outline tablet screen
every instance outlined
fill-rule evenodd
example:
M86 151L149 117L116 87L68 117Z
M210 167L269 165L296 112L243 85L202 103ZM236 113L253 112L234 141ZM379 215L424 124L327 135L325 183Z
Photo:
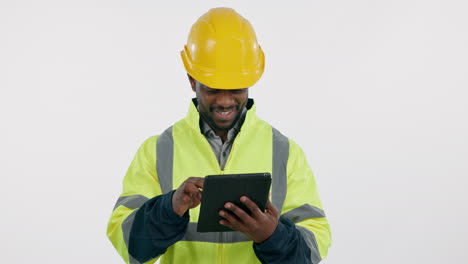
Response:
M206 176L203 189L200 212L197 228L197 232L214 232L233 231L233 230L218 223L223 218L219 215L219 211L223 209L226 202L232 202L248 213L250 212L240 200L240 196L246 196L256 203L261 210L264 212L271 183L271 177L270 173L252 173L250 174L235 174L213 175Z

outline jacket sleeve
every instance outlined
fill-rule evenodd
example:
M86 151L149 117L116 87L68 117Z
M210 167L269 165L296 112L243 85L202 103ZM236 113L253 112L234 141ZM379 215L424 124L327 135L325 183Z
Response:
M310 249L301 234L295 226L295 224L288 219L280 219L280 220L276 229L270 238L261 243L254 243L253 248L258 259L265 264L277 264L294 263L309 264L313 263L310 258L311 254Z
M123 191L116 204L109 220L107 230L107 235L113 245L126 263L132 264L139 263L154 263L165 250L185 233L185 228L187 220L187 216L183 217L174 216L172 209L171 198L172 192L165 194L162 193L156 171L156 144L158 136L154 136L146 140L138 150L125 176L123 183ZM138 255L135 258L132 254ZM162 217L166 220L161 221Z
M294 141L289 140L290 145L288 162L287 167L287 192L283 206L279 224L277 228L270 239L260 244L254 245L254 250L262 263L309 263L316 264L326 257L331 243L331 235L330 228L323 209L318 193L314 177L306 158L301 148Z
M165 194L154 197L143 204L136 212L133 224L129 235L128 250L129 254L140 263L144 263L150 260L156 259L161 255L166 252L167 248L174 244L184 236L190 217L188 211L181 217L174 212L172 208L172 195L174 190Z

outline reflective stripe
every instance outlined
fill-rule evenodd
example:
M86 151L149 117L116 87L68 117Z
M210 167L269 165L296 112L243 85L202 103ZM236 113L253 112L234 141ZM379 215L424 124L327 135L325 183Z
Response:
M122 228L123 236L125 244L128 250L129 239L131 228L133 224L135 216L135 215L138 210L135 210L123 221L121 226ZM136 260L129 254L129 263L132 264L138 264L140 263Z
M140 262L135 259L129 254L129 263L132 264L142 264Z
M289 142L288 138L283 135L276 129L272 127L272 131L273 135L272 139L273 143L273 149L272 172L272 203L278 210L280 212L282 211L282 207L285 199L287 187L287 165L289 154Z
M305 204L301 206L281 215L281 218L286 218L290 220L294 223L297 223L305 219L314 218L324 218L325 214L323 210L317 207L307 204Z
M211 232L203 233L197 232L197 223L193 222L189 222L187 228L186 232L184 236L180 241L190 241L219 243L234 243L252 241L242 233L237 231L229 232L223 232L223 236L220 236L220 232Z
M305 219L314 218L324 218L325 214L323 210L317 207L307 204L305 204L288 212L280 216L280 218L285 218L290 220L294 223L297 223ZM303 227L295 225L296 227L301 234L305 241L311 252L311 259L313 264L317 264L321 261L320 252L319 254L318 246L314 234L309 230Z
M314 235L312 232L305 228L300 226L296 226L296 227L301 234L305 241L311 252L311 256L312 264L316 264L320 262L321 261L321 257L319 252L317 243Z
M128 251L129 238L130 234L131 228L133 224L136 213L139 210L135 210L123 221L122 225L122 229L125 245L126 245L130 264L142 264L142 263L132 257ZM156 257L157 259L160 255Z
M163 132L160 136L157 141L157 145L156 150L157 150L156 167L159 181L163 193L168 193L166 192L172 191L173 165L173 154L174 145L172 131L172 126Z
M123 196L119 197L115 205L113 210L114 210L121 205L122 205L130 209L135 209L140 207L149 199L141 195L132 195L130 196Z

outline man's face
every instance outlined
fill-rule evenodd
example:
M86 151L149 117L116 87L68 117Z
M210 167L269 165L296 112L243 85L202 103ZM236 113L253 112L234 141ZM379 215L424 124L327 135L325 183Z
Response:
M189 75L189 79L192 86L192 90L196 92L196 96L198 103L198 109L200 114L209 125L215 130L230 130L239 117L243 108L246 106L248 99L248 88L230 90L214 89L210 88L195 80Z

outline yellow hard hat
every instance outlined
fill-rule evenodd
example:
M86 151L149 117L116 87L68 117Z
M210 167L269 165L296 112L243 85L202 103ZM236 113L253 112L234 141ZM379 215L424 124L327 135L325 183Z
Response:
M220 89L234 89L247 88L252 86L259 80L263 73L264 69L264 54L257 41L255 32L249 21L244 18L231 8L215 8L210 10L198 19L192 27L186 44L181 52L181 56L186 70L194 79L211 88Z

